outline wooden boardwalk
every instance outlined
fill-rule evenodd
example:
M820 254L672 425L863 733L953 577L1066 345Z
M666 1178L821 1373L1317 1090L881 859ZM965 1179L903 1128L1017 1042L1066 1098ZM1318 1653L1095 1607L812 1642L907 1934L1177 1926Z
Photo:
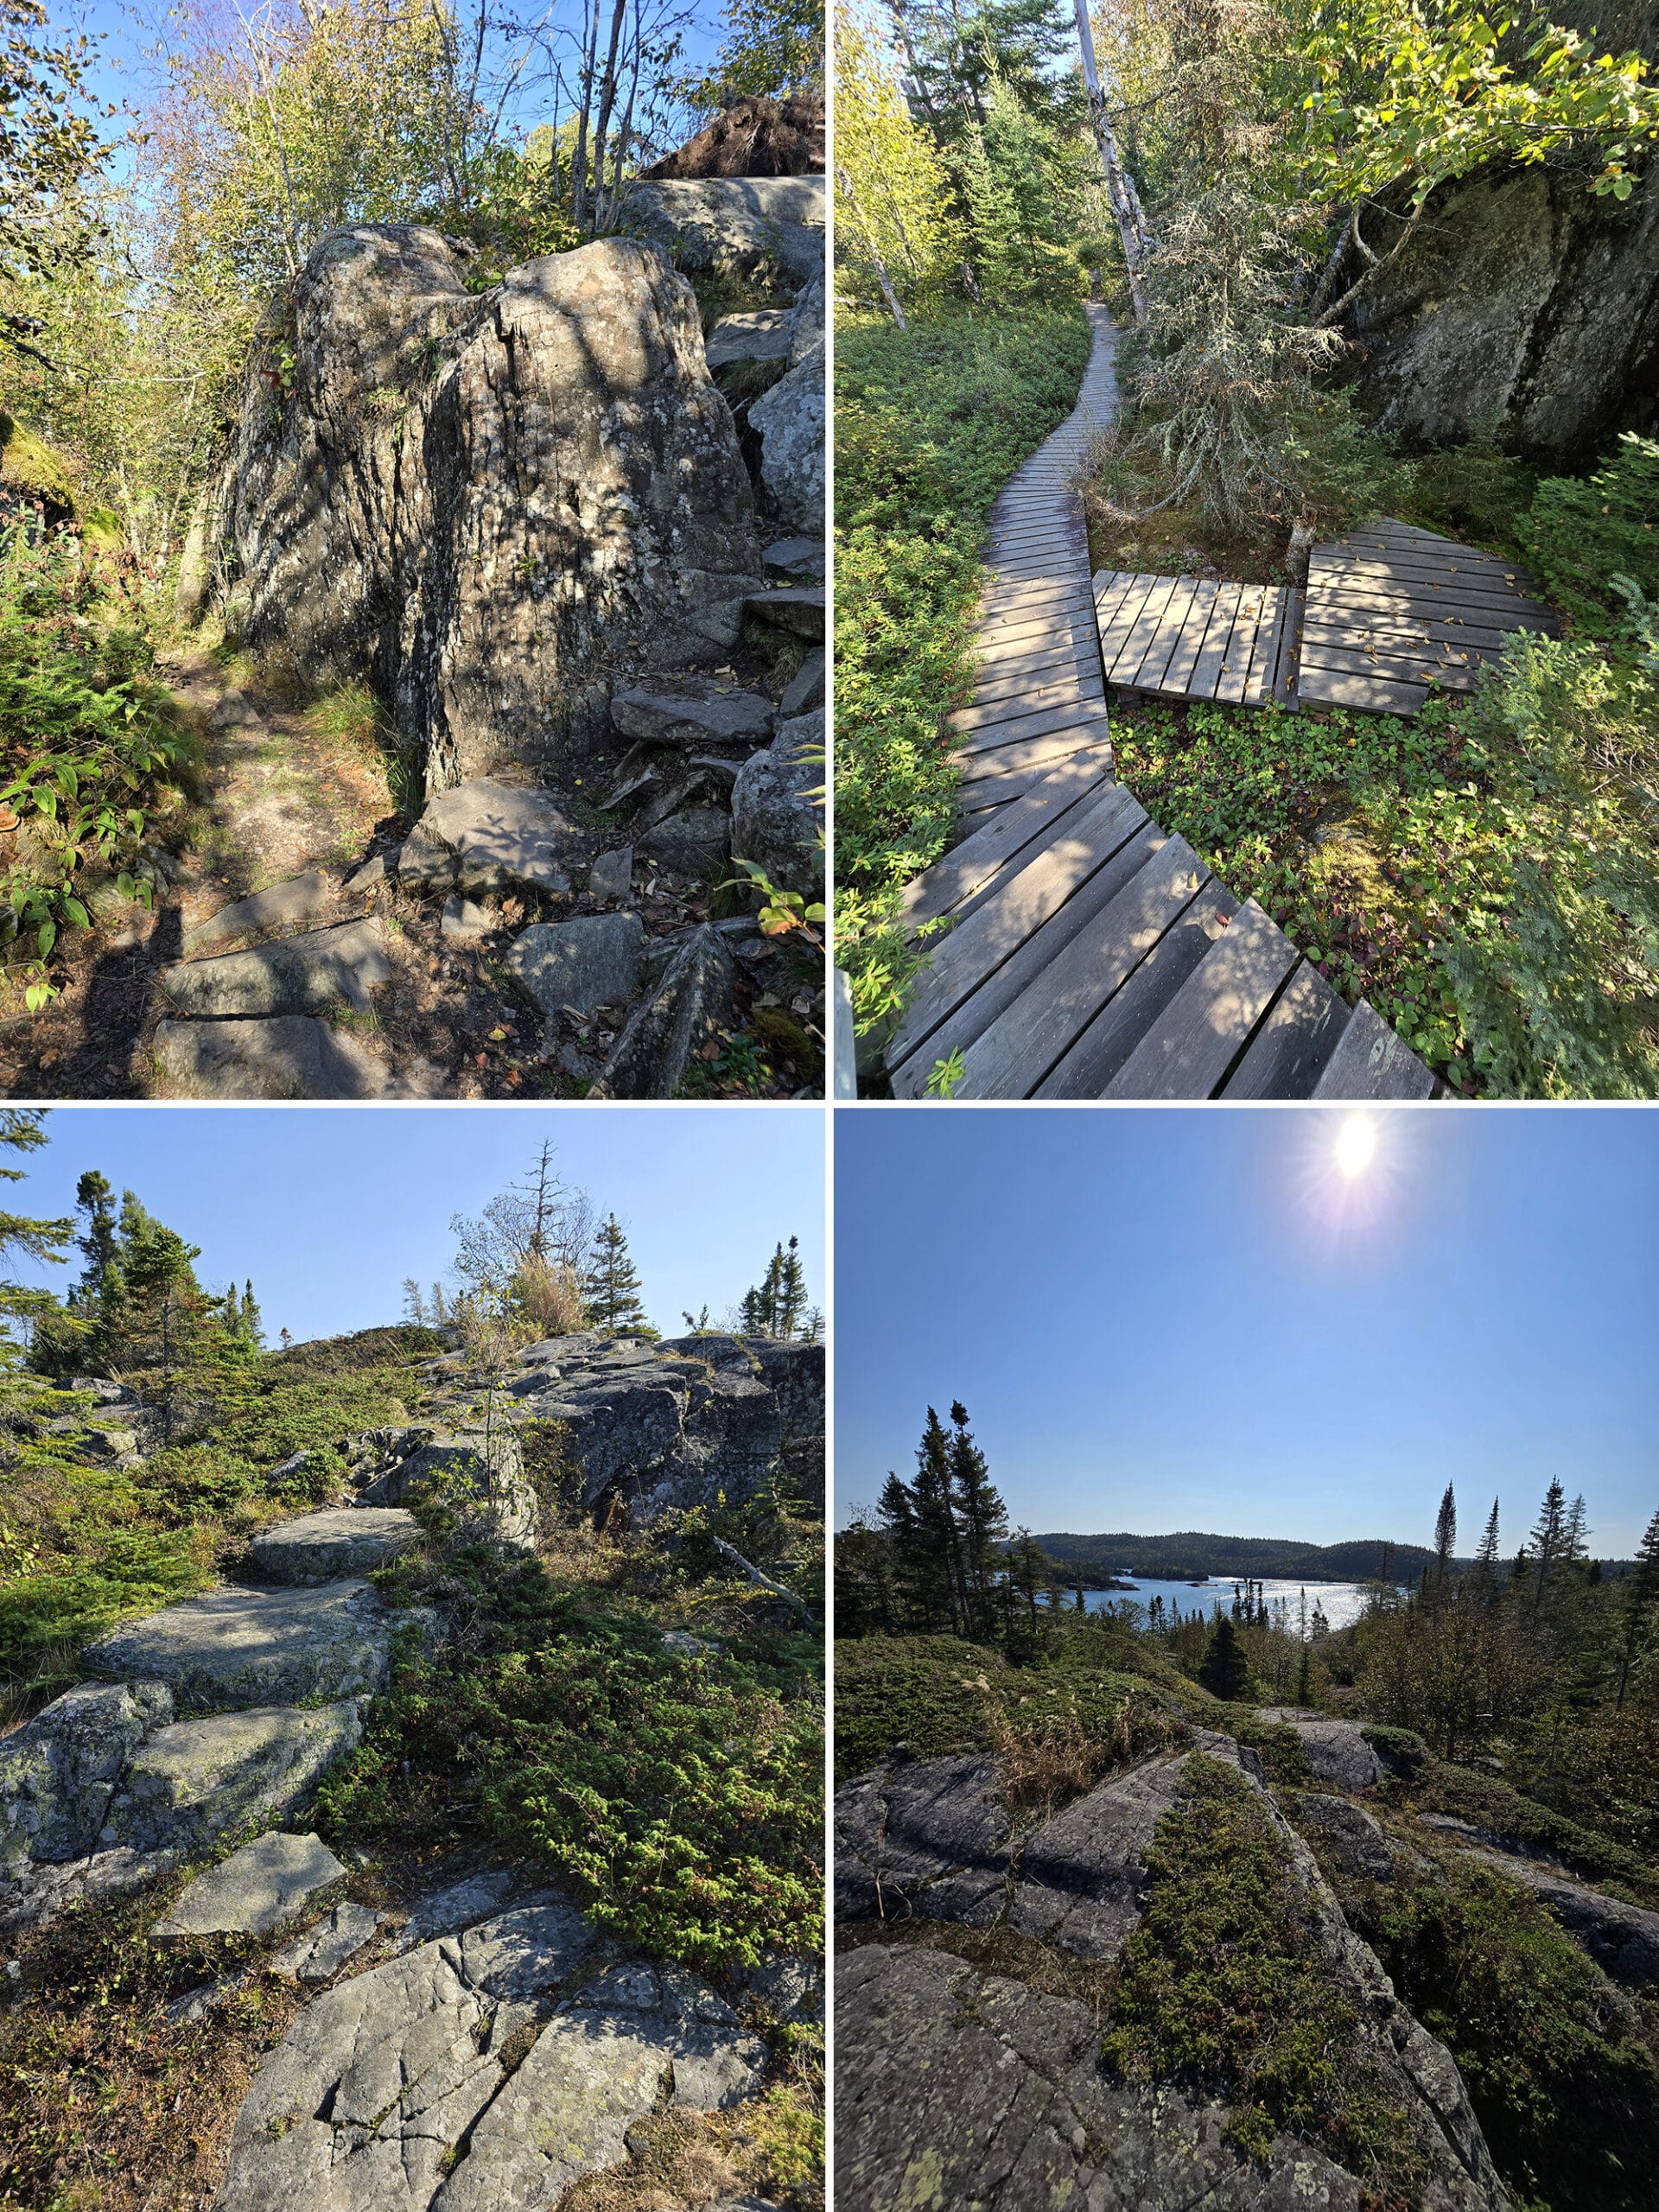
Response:
M1293 705L1305 594L1294 588L1103 571L1093 581L1103 666L1109 683L1158 696L1199 698L1264 706L1270 699Z
M963 765L962 841L910 886L904 904L912 922L947 916L886 1054L895 1097L921 1097L936 1063L961 1054L957 1098L1122 1099L1425 1098L1435 1088L1429 1072L1365 1003L1350 1010L1255 902L1237 902L1179 836L1167 836L1115 777L1095 596L1074 474L1089 441L1114 412L1113 328L1104 308L1090 308L1096 342L1076 411L1006 486L993 510L976 698L952 719ZM1231 681L1235 606L1224 661Z

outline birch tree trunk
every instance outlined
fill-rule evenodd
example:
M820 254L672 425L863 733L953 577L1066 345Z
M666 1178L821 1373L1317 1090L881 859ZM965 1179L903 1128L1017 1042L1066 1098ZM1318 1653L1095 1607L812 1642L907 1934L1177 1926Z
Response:
M1109 200L1124 253L1130 296L1137 324L1144 328L1147 319L1142 270L1147 240L1139 195L1122 165L1099 79L1087 0L1073 0L1091 126L1102 162Z

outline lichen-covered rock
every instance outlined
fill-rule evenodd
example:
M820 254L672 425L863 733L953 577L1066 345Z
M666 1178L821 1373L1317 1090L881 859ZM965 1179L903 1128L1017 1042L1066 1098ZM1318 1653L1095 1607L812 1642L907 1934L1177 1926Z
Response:
M721 1491L733 1505L750 1498L779 1471L814 1466L820 1485L825 1419L823 1349L821 1345L702 1334L654 1344L588 1332L531 1346L508 1384L512 1421L563 1422L567 1457L582 1471L584 1503L593 1507L614 1496L643 1522L671 1507L710 1504Z
M748 422L761 437L760 482L770 511L784 524L804 531L821 531L824 526L826 496L826 385L824 354L821 345L812 348L774 385L748 407Z
M467 292L456 254L437 232L417 226L363 224L328 233L312 251L294 293L293 371L278 403L251 372L233 450L219 488L208 536L232 549L219 595L242 594L238 634L251 651L287 658L315 681L373 675L424 760L427 790L437 792L510 760L558 759L603 725L605 701L619 677L713 651L708 629L759 571L750 492L729 410L708 377L694 296L651 246L618 237L524 264L481 298ZM645 188L662 192L731 189L687 184Z
M766 2045L742 2032L713 1993L693 1979L627 1965L582 1983L601 1950L596 1930L574 1907L543 1898L432 1942L338 1986L306 2009L259 2070L238 2115L216 2212L290 2212L298 2196L312 2212L525 2212L556 2205L582 2176L624 2162L627 2128L669 2101L709 2110L753 2093L767 2063Z
M1232 2109L1187 2082L1129 2082L1102 2068L1100 2009L982 1969L944 1948L893 1941L868 1928L837 1962L837 2202L849 2212L892 2212L892 2207L973 2205L995 2212L1077 2202L1097 2212L1297 2212L1309 2203L1363 2212L1376 2177L1344 2166L1338 2148L1274 2133L1265 2150L1249 2155L1230 2139ZM1107 1780L1027 1834L1010 1819L992 1757L893 1762L836 1793L837 1916L899 1923L914 1916L1008 1935L1011 1958L1034 1945L1101 1966L1116 1960L1145 1913L1151 1840L1180 1796L1185 1752L1144 1763ZM1416 2201L1424 2212L1509 2212L1509 2203L1452 2056L1400 2004L1376 1958L1351 1931L1306 1848L1271 1804L1253 1754L1227 1739L1195 1731L1195 1749L1234 1764L1280 1834L1303 1923L1350 2011L1353 2048L1332 2061L1367 2077L1409 2140L1421 2177Z
M223 1587L117 1628L89 1646L81 1656L88 1674L124 1681L141 1677L166 1683L180 1709L209 1710L297 1703L309 1698L337 1700L378 1689L385 1678L390 1637L399 1622L421 1617L384 1610L366 1583L344 1580L313 1588L264 1590Z
M332 1508L279 1524L251 1538L248 1549L253 1571L264 1580L287 1585L311 1585L366 1574L419 1544L420 1529L411 1516L400 1509Z
M826 779L824 717L821 711L782 722L773 745L751 756L738 772L732 791L732 844L734 856L758 863L775 887L812 899L822 897L823 877L822 795Z
M1291 1727L1299 1738L1315 1780L1347 1790L1360 1791L1375 1786L1385 1779L1385 1770L1374 1747L1365 1738L1360 1723L1292 1708L1262 1708L1260 1716L1264 1722Z
M822 278L824 274L826 201L823 175L636 181L626 192L621 208L622 222L639 230L680 267L699 273L749 275L770 263L780 265L798 286Z
M676 955L663 979L638 1003L617 1039L593 1095L614 1098L671 1097L677 1090L694 1052L715 1041L731 1021L734 976L731 957L717 930L707 924L695 930Z
M639 915L631 913L579 918L563 923L533 925L516 938L503 965L527 996L550 1018L569 1007L588 1014L607 1006L621 1007L629 1004L640 988L646 932Z
M199 1847L245 1821L283 1821L304 1808L324 1773L361 1739L360 1707L357 1700L346 1699L320 1707L267 1707L175 1723L156 1731L132 1756L112 1797L99 1841L146 1851Z
M1494 420L1505 443L1537 465L1574 473L1601 455L1620 428L1650 429L1654 364L1659 354L1659 186L1650 168L1626 201L1592 194L1585 170L1544 165L1484 168L1431 194L1421 228L1397 263L1382 271L1359 296L1351 313L1370 393L1384 432L1411 442L1457 443ZM1394 218L1368 217L1368 239L1378 251L1392 244Z
M0 1869L13 1872L28 1859L63 1865L96 1853L118 1777L149 1732L172 1719L173 1699L164 1682L141 1679L76 1688L52 1702L21 1728L0 1741Z
M512 1427L502 1421L487 1429L464 1427L449 1436L431 1437L429 1432L408 1451L395 1453L372 1476L359 1494L359 1505L385 1507L432 1497L455 1510L461 1534L523 1549L533 1548L539 1522L537 1502L524 1474L522 1449Z
M297 1938L267 1961L268 1970L282 1979L305 1983L327 1982L372 1938L378 1926L381 1916L371 1908L346 1902L337 1906L326 1920Z

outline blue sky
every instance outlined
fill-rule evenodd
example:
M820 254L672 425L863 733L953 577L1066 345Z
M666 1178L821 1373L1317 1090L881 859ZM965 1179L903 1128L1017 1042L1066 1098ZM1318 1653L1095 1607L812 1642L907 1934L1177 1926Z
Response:
M863 1109L838 1116L836 1147L836 1471L837 1520L874 1495L889 1467L909 1474L926 1406L963 1399L1014 1520L1038 1530L1205 1531L1327 1541L1373 1536L1427 1542L1444 1484L1457 1487L1460 1551L1471 1550L1495 1494L1507 1552L1520 1542L1552 1476L1586 1496L1594 1552L1627 1556L1659 1501L1659 1359L1655 1356L1659 1244L1659 1113L1634 1109L1440 1108L1373 1115L1374 1160L1350 1181L1335 1163L1348 1109Z
M118 1190L133 1188L151 1212L203 1249L197 1274L214 1287L251 1275L270 1340L285 1325L300 1339L382 1325L401 1319L403 1278L442 1278L453 1259L452 1213L475 1213L530 1166L544 1137L554 1142L558 1171L624 1222L652 1319L667 1334L683 1330L683 1309L722 1311L759 1278L777 1241L798 1234L812 1299L823 1300L823 1135L822 1109L766 1105L742 1107L264 1109L62 1107L48 1116L48 1147L3 1162L26 1167L27 1179L0 1191L4 1210L48 1218L72 1213L79 1174L97 1166ZM23 1264L6 1271L60 1290L73 1270Z

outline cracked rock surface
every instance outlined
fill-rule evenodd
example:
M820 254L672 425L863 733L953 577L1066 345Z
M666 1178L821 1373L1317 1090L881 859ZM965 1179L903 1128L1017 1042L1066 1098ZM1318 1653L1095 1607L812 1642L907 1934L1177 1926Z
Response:
M602 1939L579 1910L546 1895L456 1934L442 1936L337 1986L307 2008L257 2075L237 2121L227 2176L214 2212L289 2212L298 2196L315 2212L543 2212L582 2177L623 2161L628 2127L669 2101L712 2110L754 2093L768 2059L766 2046L739 2027L719 1996L690 1976L629 1962L599 1972Z

